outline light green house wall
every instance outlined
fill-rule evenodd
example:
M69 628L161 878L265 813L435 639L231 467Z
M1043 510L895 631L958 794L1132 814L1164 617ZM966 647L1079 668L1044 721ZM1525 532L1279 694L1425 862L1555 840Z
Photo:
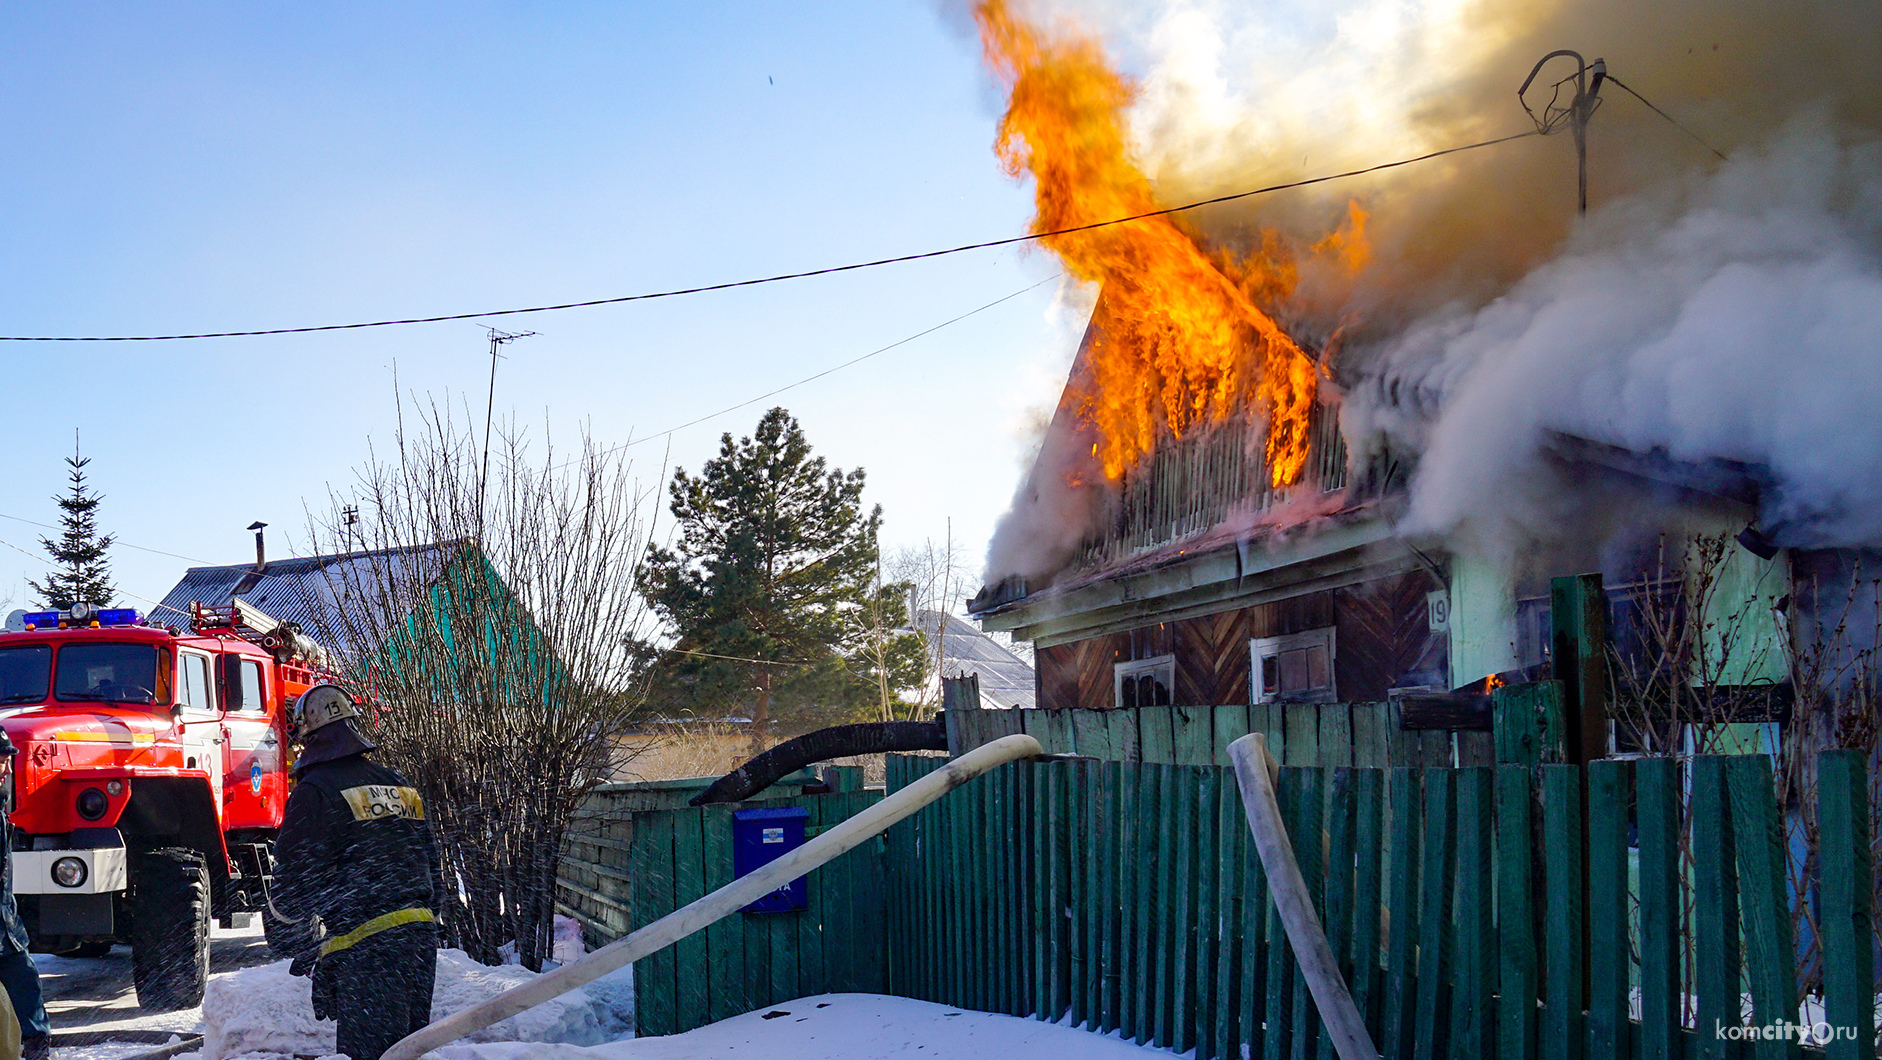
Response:
M1511 669L1517 665L1516 593L1514 575L1501 563L1474 553L1461 553L1451 557L1449 636L1452 682L1457 685Z

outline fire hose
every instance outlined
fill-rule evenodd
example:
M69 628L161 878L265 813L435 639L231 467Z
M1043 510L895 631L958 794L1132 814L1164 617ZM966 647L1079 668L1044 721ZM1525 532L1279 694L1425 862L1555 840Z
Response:
M1249 824L1281 920L1303 976L1340 1060L1379 1060L1380 1056L1341 974L1293 852L1274 790L1278 767L1267 749L1263 734L1251 733L1232 742L1228 747ZM1308 839L1318 843L1318 835Z
M1009 735L975 749L818 836L797 849L586 956L485 1001L427 1025L393 1045L380 1060L410 1060L600 978L700 930L859 845L969 781L1005 763L1042 754L1043 747L1030 735Z

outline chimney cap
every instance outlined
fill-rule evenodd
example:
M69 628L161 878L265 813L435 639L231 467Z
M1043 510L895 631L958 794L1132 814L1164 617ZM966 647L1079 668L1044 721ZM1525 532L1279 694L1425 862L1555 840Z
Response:
M246 529L253 531L258 531L264 529L268 524L261 521L257 521L250 524Z

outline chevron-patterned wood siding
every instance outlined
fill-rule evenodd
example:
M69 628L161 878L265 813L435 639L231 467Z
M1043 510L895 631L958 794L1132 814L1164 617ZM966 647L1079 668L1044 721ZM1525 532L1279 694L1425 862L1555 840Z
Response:
M1039 649L1035 658L1040 708L1113 709L1115 663L1171 654L1175 656L1175 704L1195 706L1250 702L1249 639L1336 627L1335 671L1338 697L1345 702L1377 701L1404 675L1446 666L1444 635L1430 633L1425 596L1440 586L1428 573L1417 571L1395 577L1206 616L1149 625L1125 632Z

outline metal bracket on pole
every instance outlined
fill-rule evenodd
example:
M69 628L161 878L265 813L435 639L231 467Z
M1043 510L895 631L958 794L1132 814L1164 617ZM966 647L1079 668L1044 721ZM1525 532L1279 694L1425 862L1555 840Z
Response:
M1228 747L1249 824L1281 920L1303 976L1340 1060L1380 1060L1381 1054L1373 1042L1340 970L1295 858L1275 793L1279 770L1260 733L1251 733L1232 742Z

